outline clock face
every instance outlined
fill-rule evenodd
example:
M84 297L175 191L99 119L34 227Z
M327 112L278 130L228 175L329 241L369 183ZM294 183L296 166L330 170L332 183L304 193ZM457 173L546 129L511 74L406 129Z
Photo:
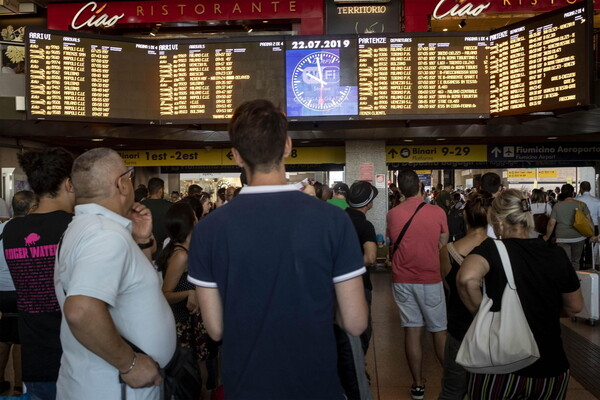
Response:
M331 51L315 51L306 55L296 63L291 74L291 86L294 97L300 104L310 110L317 112L324 112L335 108L341 105L348 96L351 90L352 86L340 86L340 59L338 55Z

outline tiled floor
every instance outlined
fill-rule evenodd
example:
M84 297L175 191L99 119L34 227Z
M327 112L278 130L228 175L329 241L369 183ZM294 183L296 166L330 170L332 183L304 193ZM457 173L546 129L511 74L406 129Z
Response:
M391 277L389 273L372 273L373 291L372 316L373 320L373 336L367 356L367 370L371 377L371 387L374 400L396 400L411 399L409 390L412 381L404 353L403 342L403 331L400 325L398 312L391 293ZM424 360L423 369L424 376L427 380L426 385L425 399L437 399L439 393L442 370L434 355L431 336L426 332L423 337ZM588 326L584 321L573 322L567 319L562 322L600 347L600 325L593 327ZM568 400L597 400L598 398L580 385L574 377L569 384ZM600 380L600 368L597 372Z

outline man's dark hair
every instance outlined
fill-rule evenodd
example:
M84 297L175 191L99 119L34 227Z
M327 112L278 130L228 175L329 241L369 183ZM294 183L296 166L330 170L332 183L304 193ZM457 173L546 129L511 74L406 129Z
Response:
M254 100L242 104L236 109L229 125L229 135L232 147L236 149L248 167L250 172L258 171L264 173L271 172L282 160L287 134L287 120L283 113L267 100Z
M495 173L490 172L483 175L481 179L481 189L493 195L498 192L501 185L501 179L499 175Z
M217 190L217 197L222 200L220 201L225 201L225 196L226 188L222 187Z
M139 188L134 191L134 200L135 202L139 202L148 197L148 190L145 186L144 188Z
M12 206L14 217L19 217L24 216L28 214L32 207L36 205L38 201L36 195L32 191L24 190L16 193L13 197L12 202Z
M163 179L156 177L152 177L148 182L148 191L150 195L156 195L162 189L164 189L164 180L161 180Z
M582 181L580 185L580 190L584 192L589 192L591 190L591 186L590 182L586 181Z
M574 196L575 190L573 186L569 184L565 184L561 187L561 191L560 195L563 195L563 198L567 198L572 197Z
M18 160L21 167L27 176L28 182L33 191L39 198L48 195L53 198L57 196L62 182L71 175L71 170L73 163L73 156L65 150L61 148L54 147L41 150L33 150L18 155Z
M195 184L193 184L189 186L188 191L188 196L200 197L202 193L202 189L199 185Z
M398 187L401 193L406 197L413 197L419 194L420 188L420 183L418 175L414 171L410 169L405 169L400 171L398 175Z

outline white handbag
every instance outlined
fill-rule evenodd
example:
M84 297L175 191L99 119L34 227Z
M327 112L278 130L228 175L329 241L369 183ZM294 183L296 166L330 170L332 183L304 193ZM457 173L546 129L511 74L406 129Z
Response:
M540 355L538 347L525 316L517 293L511 263L505 245L499 240L494 241L497 247L507 279L507 284L502 295L501 310L497 312L491 312L493 301L486 294L484 280L483 293L483 298L478 311L463 340L456 357L456 362L470 372L481 374L503 374L515 372L532 364L539 359Z

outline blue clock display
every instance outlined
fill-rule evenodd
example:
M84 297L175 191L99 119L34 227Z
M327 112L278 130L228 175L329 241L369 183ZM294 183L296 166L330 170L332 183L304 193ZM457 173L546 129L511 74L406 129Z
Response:
M286 73L287 85L287 115L291 117L312 116L325 116L356 115L358 111L357 94L357 86L348 86L342 84L343 67L340 60L340 50L336 48L328 48L319 50L309 49L288 50L286 54L287 69Z

